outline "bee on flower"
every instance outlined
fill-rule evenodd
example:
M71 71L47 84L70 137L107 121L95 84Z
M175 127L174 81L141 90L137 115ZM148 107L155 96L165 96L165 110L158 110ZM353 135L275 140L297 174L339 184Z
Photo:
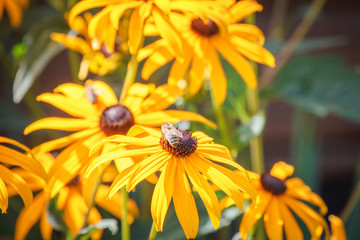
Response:
M171 200L173 201L176 213L187 238L195 238L198 232L199 220L197 209L190 184L196 189L206 208L212 223L215 229L219 227L221 211L218 199L208 180L216 185L232 199L241 211L243 207L243 200L242 192L246 192L254 201L258 193L250 182L243 168L232 160L228 148L214 143L212 138L201 132L192 132L175 128L172 124L165 123L161 126L161 131L136 125L131 128L126 135L115 135L106 139L99 143L92 149L91 154L95 154L103 145L109 142L114 143L114 148L92 160L84 176L91 178L90 174L100 166L113 160L129 157L138 157L139 161L120 172L110 187L109 198L116 194L120 188L126 186L127 191L131 191L142 181L152 174L161 172L153 193L151 204L151 214L157 231L162 231L166 214ZM222 165L230 166L239 170L243 174L238 174Z

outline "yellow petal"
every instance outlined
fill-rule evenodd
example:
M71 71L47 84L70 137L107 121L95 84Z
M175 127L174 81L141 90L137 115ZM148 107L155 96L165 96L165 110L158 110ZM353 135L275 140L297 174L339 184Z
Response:
M147 126L160 126L165 122L171 123L175 123L186 120L193 121L201 122L206 124L212 127L212 128L216 128L216 125L200 115L196 113L186 111L176 110L164 110L166 111L162 111L154 112L146 114L142 114L136 117L135 120L136 124Z
M229 9L229 13L226 17L229 22L239 22L245 19L245 17L246 17L253 13L257 11L262 11L263 7L255 1L238 1L234 6Z
M150 128L141 126L139 125L135 125L128 131L127 135L130 136L135 137L139 137L144 134L147 133L146 137L147 136L150 134L150 135L158 139L161 137L161 130L159 129Z
M28 208L22 210L19 215L16 222L15 229L15 234L14 238L19 240L21 239L25 239L27 235L30 230L35 224L37 222L38 222L46 209L46 205L48 201L48 199L45 193L44 192L40 192L34 199L33 204Z
M147 58L156 52L160 49L168 47L167 46L167 44L165 40L164 39L160 39L156 41L145 46L141 49L139 51L137 57L137 59L139 62Z
M342 220L338 217L334 215L330 215L329 218L331 224L331 228L332 232L331 240L345 240L347 239L344 226Z
M6 213L6 211L8 207L8 194L6 186L2 179L0 177L0 208L2 212L2 213Z
M108 194L108 199L111 199L118 190L123 187L128 183L130 177L133 172L133 168L137 165L135 164L122 171L119 174L115 179L112 184L110 188L110 190Z
M163 231L163 226L168 207L171 201L174 189L174 180L176 168L177 164L175 158L166 163L164 170L161 174L157 184L156 185L154 190L152 199L151 204L151 212L155 226L158 231Z
M87 222L89 225L92 224L98 224L102 219L101 215L95 207L94 207L90 210ZM95 240L100 239L101 239L102 235L104 230L103 229L99 229L97 230L91 234L91 239Z
M222 198L219 202L220 209L221 211L233 205L235 205L235 203L232 198L231 198L227 196L226 196Z
M144 80L148 80L153 73L161 67L170 62L174 57L172 53L166 48L161 48L149 56L149 57L145 62L142 70L141 75Z
M83 98L85 95L85 90L84 86L78 84L70 83L65 83L58 86L54 89L54 93L60 93L66 96L71 98L78 99Z
M192 194L191 188L186 175L183 162L183 158L178 158L178 163L175 174L174 185L173 200L176 214L183 229L187 238L194 238L196 237L199 225L199 219L197 210L194 198Z
M276 163L275 163L272 168L270 172L271 175L279 179L284 180L288 177L292 175L294 171L294 167L284 162L280 161Z
M184 78L187 71L191 62L193 55L193 50L191 49L186 49L184 52L184 57L183 61L180 61L177 57L175 60L170 69L168 80L169 85L176 85L178 81Z
M277 197L273 197L270 202L264 215L264 222L267 235L270 240L282 240L283 238L283 226L284 222L281 216L279 208L279 202Z
M75 117L92 119L96 119L97 120L99 115L95 108L86 98L80 99L74 105L74 100L65 96L59 94L45 93L43 94L42 94L37 97L37 101L42 101L50 104Z
M96 8L106 6L106 5L115 3L120 1L109 0L97 1L92 0L88 1L81 1L76 4L71 10L68 17L70 25L71 27L71 23L75 21L75 17L81 13L87 10L92 8Z
M211 221L215 229L219 228L220 220L220 214L221 216L219 202L216 195L214 191L209 184L199 172L197 169L193 168L191 164L187 161L182 161L184 162L185 170L189 177L191 182L200 196L202 200L203 201L208 213Z
M84 55L92 51L92 49L88 42L87 42L82 38L81 37L69 36L65 34L59 33L53 33L51 34L50 35L50 39L66 47L67 48L80 53L83 55Z
M119 25L120 19L123 15L125 11L131 8L135 8L140 5L143 4L141 1L133 1L125 2L123 1L122 3L111 6L110 18L112 25L115 29L119 29ZM129 30L134 28L132 28L131 29L129 25Z
M263 32L256 26L251 24L231 24L229 27L229 34L237 36L250 41L254 43L257 43L261 45L262 47L263 43L264 45L265 39Z
M253 89L257 87L257 81L256 76L252 67L248 61L240 54L235 50L234 46L229 43L228 40L224 40L222 37L218 36L214 36L212 39L212 43L220 53L234 68L243 79L246 84L247 84L249 88Z
M78 191L74 188L73 189L72 187L71 192L64 210L64 220L68 228L70 229L72 236L76 236L77 232L81 229L84 223L85 215L88 210L88 209L84 201L84 200Z
M20 148L21 149L25 151L29 154L34 158L36 158L33 153L29 148L22 144L14 140L4 137L0 136L0 142L3 143L8 143Z
M280 201L279 204L279 208L281 215L281 216L284 221L284 227L285 231L286 239L303 240L303 235L302 231L292 213L285 204Z
M86 119L68 118L48 117L39 120L29 125L25 130L24 134L26 135L31 132L41 129L53 129L65 131L78 131L91 128L96 128L100 125L98 121L90 121Z
M40 229L41 235L43 239L51 239L53 229L51 225L48 223L47 219L48 219L47 215L47 211L44 211L44 212L40 220Z
M190 71L190 78L189 87L190 93L191 95L195 95L200 89L203 84L205 67L206 67L206 63L201 59L197 56L195 55L193 58L193 59Z
M99 98L101 102L102 102L108 107L118 104L118 101L116 96L114 92L111 87L104 82L100 81L91 81L87 80L85 87L86 86L89 84L93 86L96 92L97 97Z
M46 186L46 184L45 180L28 171L21 168L12 168L11 171L17 174L22 178L23 178L29 187L33 192L41 190ZM18 194L13 188L9 187L8 188L8 193L9 197L14 196Z
M124 100L123 105L127 106L132 112L135 116L140 110L140 108L141 104L146 97L155 89L155 85L153 84L146 84L134 83L129 89Z
M21 24L22 18L22 14L20 6L14 1L5 1L4 3L7 10L8 15L9 15L11 26L15 28L16 27L17 27Z
M0 175L2 180L8 185L15 189L19 194L23 200L25 205L25 207L29 207L32 202L33 198L32 192L31 191L24 180L18 175L14 173L10 170L6 168L2 165L0 163Z

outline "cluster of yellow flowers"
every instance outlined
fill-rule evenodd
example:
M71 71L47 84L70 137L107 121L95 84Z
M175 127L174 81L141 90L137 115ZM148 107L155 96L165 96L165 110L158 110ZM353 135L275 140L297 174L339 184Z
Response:
M177 99L185 94L195 95L203 85L204 80L209 81L218 104L223 103L226 97L227 81L218 53L238 72L249 88L257 88L256 74L247 59L274 67L274 56L263 47L264 35L255 25L240 23L250 14L262 10L262 6L254 0L222 0L216 1L182 0L83 0L74 6L68 16L69 25L80 36L72 36L56 33L51 34L52 39L84 55L78 77L87 80L83 85L70 83L61 84L51 93L40 94L36 100L48 103L72 116L72 118L46 117L31 124L24 130L25 135L40 129L50 129L74 132L70 135L46 142L30 150L25 146L13 140L0 137L0 142L13 145L26 151L22 153L0 144L0 208L4 214L8 206L8 197L19 194L26 205L17 220L15 238L24 239L33 225L39 220L43 239L50 239L54 228L48 221L47 204L57 196L57 208L64 213L64 222L74 238L86 224L95 224L102 219L95 204L121 219L123 200L119 190L124 187L129 192L145 179L155 185L151 203L151 213L156 230L162 232L167 211L172 199L177 216L187 238L196 238L199 226L199 218L193 192L197 192L204 204L215 229L219 227L221 211L234 204L243 211L243 201L252 200L244 212L239 230L241 238L245 239L256 222L263 217L266 232L269 239L283 239L284 232L287 239L304 239L303 234L293 214L297 215L305 224L314 240L325 234L326 239L331 235L324 215L328 212L324 201L298 178L290 178L295 168L283 162L276 163L270 171L261 175L246 170L233 160L228 149L224 146L214 143L214 139L199 131L192 132L175 128L172 124L185 120L200 122L215 128L215 124L197 113L178 110L167 110ZM88 72L105 75L117 69L127 51L131 57L120 100L105 82L87 79ZM171 62L171 66L167 84L161 85L134 83L139 61L146 59L140 76L146 80L159 68ZM332 215L334 239L346 239L340 219ZM140 213L134 200L127 199L128 218L124 221L131 223ZM80 18L79 13L99 7L104 8L94 15L86 13ZM149 36L158 36L157 40L144 47L144 39ZM102 230L98 230L91 236L96 239L101 238ZM215 191L222 191L227 195L219 200ZM5 6L9 7L13 2L5 0ZM185 80L186 84L179 88L179 82ZM303 202L312 203L316 210ZM33 198L32 191L40 192ZM12 23L16 25L16 18Z

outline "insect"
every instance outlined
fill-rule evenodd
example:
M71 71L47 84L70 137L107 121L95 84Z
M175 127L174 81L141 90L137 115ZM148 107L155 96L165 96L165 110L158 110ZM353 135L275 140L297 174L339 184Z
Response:
M174 127L172 124L168 123L164 123L161 127L161 131L163 136L168 142L172 147L177 147L179 144L183 135L182 131Z
M95 104L95 101L96 103L97 98L100 94L99 90L98 90L91 84L86 84L85 87L85 91L84 96L88 99L91 104Z

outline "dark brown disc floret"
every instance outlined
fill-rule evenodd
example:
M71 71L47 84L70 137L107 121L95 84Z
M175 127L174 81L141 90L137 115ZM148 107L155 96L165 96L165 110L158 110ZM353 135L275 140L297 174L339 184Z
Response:
M80 175L77 175L65 185L70 186L74 186L78 184L80 180Z
M197 146L197 139L193 137L191 132L186 130L181 130L173 127L171 124L165 123L162 127L160 142L160 144L164 150L169 152L176 156L181 157L185 157L190 155L196 150ZM169 127L163 127L165 126L171 126Z
M271 175L269 174L271 173L266 173L262 175L261 176L261 183L264 189L276 195L279 195L285 192L286 190L286 186L285 182Z
M200 18L195 18L197 19L192 20L191 25L191 29L204 36L209 37L218 33L219 31L218 27L215 22L213 22L210 18L207 23L203 23L205 22Z
M99 125L101 130L108 136L114 135L117 134L126 134L130 128L134 125L134 119L133 115L130 110L126 107L122 105L118 104L120 105L115 105L107 108L105 109L100 117L100 123Z

